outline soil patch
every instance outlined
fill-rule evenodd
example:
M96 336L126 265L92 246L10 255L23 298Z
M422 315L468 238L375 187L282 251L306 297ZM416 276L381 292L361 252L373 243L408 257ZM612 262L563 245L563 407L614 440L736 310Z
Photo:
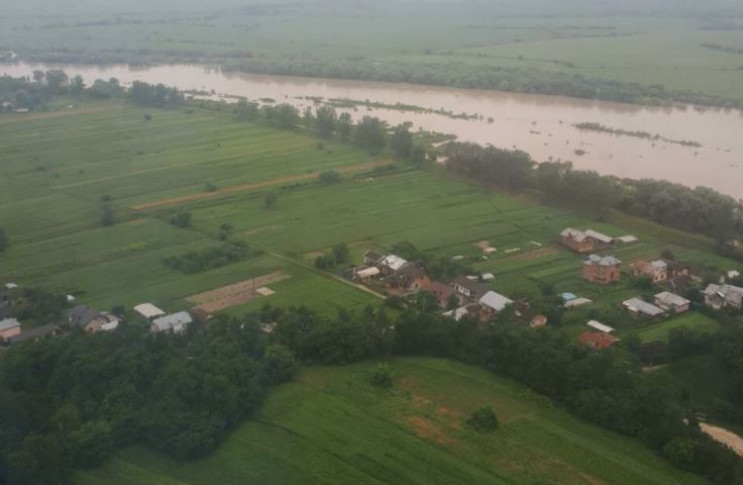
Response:
M537 259L549 256L557 253L558 251L554 248L544 248L541 249L524 253L514 256L507 259L518 260L530 260Z
M209 313L213 313L229 307L250 302L260 296L258 290L269 284L275 283L291 277L283 272L276 272L255 278L226 286L213 290L191 296L185 299L189 302L195 304L194 310L199 309Z
M743 438L740 436L724 428L704 423L699 424L701 430L716 441L728 446L737 454L743 458Z

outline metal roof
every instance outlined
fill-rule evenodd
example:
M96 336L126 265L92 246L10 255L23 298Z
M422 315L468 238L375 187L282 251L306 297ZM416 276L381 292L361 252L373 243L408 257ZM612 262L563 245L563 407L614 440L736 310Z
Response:
M7 319L0 320L0 331L4 331L12 328L19 327L20 327L20 323L17 319L13 318L5 318Z
M359 271L355 274L359 276L359 277L364 278L375 276L379 274L380 274L380 270L376 267L371 267Z
M614 331L615 331L615 329L598 321L594 320L587 321L587 325L595 329L605 333L610 333Z
M651 316L657 316L663 314L664 310L639 298L635 297L625 301L623 304L628 310L633 311L639 312Z
M513 303L513 301L506 297L500 294L493 291L489 291L479 299L479 303L480 303L497 311L501 311L508 305Z
M161 309L150 303L144 303L134 307L135 311L143 316L148 319L154 318L166 315L166 313Z
M568 227L562 231L560 235L563 237L569 237L574 240L578 242L585 240L587 234L582 231L572 228Z
M176 332L181 331L185 325L192 323L192 318L188 312L183 311L155 319L153 322L158 331L172 330Z
M615 240L613 238L605 234L595 231L591 229L589 229L585 231L585 235L605 243L611 243Z
M380 263L380 264L389 268L394 271L400 270L407 262L406 260L400 257L393 254L391 254L384 257Z
M600 266L613 266L621 264L621 261L616 258L612 256L602 256L595 254L591 254L585 262L585 264L597 264Z
M665 291L655 295L656 303L670 307L671 306L681 306L689 304L691 301L678 295L667 291Z

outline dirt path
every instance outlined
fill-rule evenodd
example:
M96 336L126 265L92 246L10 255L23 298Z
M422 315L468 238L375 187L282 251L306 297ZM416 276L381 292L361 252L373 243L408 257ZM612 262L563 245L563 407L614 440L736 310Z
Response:
M74 109L44 113L17 114L6 117L0 117L0 125L6 124L10 124L48 119L75 115L84 114L89 114L102 111L107 108L103 107L95 107L97 108Z
M700 423L699 426L702 431L716 441L728 446L737 454L743 458L743 438L740 436L726 429L705 423Z
M237 305L250 302L259 296L255 290L266 285L278 282L290 278L290 276L282 272L276 272L219 288L187 297L186 300L196 305L195 309L200 309L209 313L213 313L226 308Z
M259 182L228 187L212 192L202 192L173 198L150 202L132 207L132 209L138 211L164 207L174 206L201 200L215 198L234 193L287 184L288 183L310 180L317 177L320 172L310 172L312 173L283 177ZM360 172L371 169L378 166L385 166L394 163L388 160L387 162L373 162L365 164L355 165L351 165L340 167L334 170L343 173L351 173Z

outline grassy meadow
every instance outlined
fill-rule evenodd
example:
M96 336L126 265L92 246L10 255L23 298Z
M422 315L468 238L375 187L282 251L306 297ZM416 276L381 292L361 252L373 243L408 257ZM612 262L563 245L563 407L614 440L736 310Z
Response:
M471 367L439 359L399 359L392 362L396 385L390 390L375 389L366 380L373 363L331 368L318 367L306 369L298 381L273 390L256 420L243 424L209 459L181 464L148 449L134 447L121 452L99 469L80 473L76 483L83 485L132 485L142 483L176 485L259 483L294 484L310 483L327 484L355 483L446 484L556 483L569 484L620 483L647 484L697 484L702 480L678 471L634 441L578 421L521 386ZM484 405L492 405L502 425L493 435L477 434L462 424L468 413Z

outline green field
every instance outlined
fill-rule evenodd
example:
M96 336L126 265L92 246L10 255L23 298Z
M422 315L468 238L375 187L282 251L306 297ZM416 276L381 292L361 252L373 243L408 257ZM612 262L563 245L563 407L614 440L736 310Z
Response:
M301 70L303 74L326 77L351 76L354 66L374 64L381 66L418 66L419 70L437 73L427 81L464 87L478 83L458 76L466 67L474 77L487 77L490 68L517 70L519 80L548 80L557 74L571 76L577 73L588 78L664 86L677 91L692 90L739 101L743 99L743 55L733 50L743 48L743 34L740 3L729 0L706 2L703 16L691 5L681 5L672 1L648 2L634 1L615 5L579 0L558 3L535 0L519 2L477 2L462 8L451 1L409 0L382 3L378 6L333 1L309 5L274 0L248 6L225 0L194 8L145 2L119 5L114 13L96 1L80 2L78 8L62 5L64 16L56 20L32 10L38 1L11 6L0 19L0 46L28 52L43 60L51 48L97 61L107 58L135 62L149 56L160 62L178 62L184 59L199 60L208 55L223 62L257 59L270 65L290 66L293 60L307 60L313 67ZM734 49L730 52L704 48L703 43Z
M704 331L713 332L718 329L719 323L707 316L694 312L690 312L660 323L651 324L650 326L638 332L638 334L643 342L649 342L658 340L663 341L667 341L669 332L674 329L679 328L689 328L698 331Z
M40 114L4 116L0 121L0 144L6 148L0 168L0 221L11 236L11 248L0 256L2 280L78 295L79 301L103 308L151 301L169 310L183 309L188 296L279 270L292 277L275 285L278 294L229 309L235 315L270 301L280 305L308 304L319 309L360 308L378 299L311 267L315 255L339 243L347 243L357 263L363 251L408 241L443 258L461 255L477 271L496 274L491 287L513 298L534 296L544 284L596 300L595 306L571 313L574 322L583 324L593 310L608 313L609 324L623 325L628 318L614 307L637 293L625 282L603 288L580 279L581 258L554 243L563 227L593 228L615 236L631 233L641 238L639 243L618 246L615 254L627 264L638 258L655 257L665 248L671 248L680 260L742 270L742 266L711 254L711 241L616 213L603 222L591 221L573 211L543 206L536 198L499 193L453 180L433 170L421 170L401 165L391 172L372 172L386 158L370 156L333 140L319 150L316 139L305 134L278 131L262 124L237 123L229 114L206 110L152 111L112 102L84 104L73 109ZM195 275L185 275L161 265L162 258L218 245L217 229L226 222L234 227L233 237L266 252L263 256ZM342 172L342 183L328 187L315 182L316 172L333 168ZM117 225L101 226L101 201L105 196L117 214ZM194 220L187 230L169 224L170 216L180 210L190 210ZM267 211L261 200L268 190L278 193L277 206ZM478 244L484 240L498 250L485 258ZM216 186L217 192L207 192L207 182Z
M523 387L480 370L444 360L426 359L402 359L392 362L396 380L393 390L379 390L365 382L371 363L335 368L312 368L305 370L299 381L274 390L256 420L242 425L210 458L192 463L179 463L144 448L130 448L118 454L101 468L80 474L76 483L101 485L154 484L180 485L258 483L264 484L343 483L368 484L393 483L405 484L500 483L538 484L547 483L575 484L624 483L640 484L703 483L700 479L679 472L634 441L583 423L554 408ZM478 435L462 425L467 414L483 405L492 405L502 425L493 435Z

